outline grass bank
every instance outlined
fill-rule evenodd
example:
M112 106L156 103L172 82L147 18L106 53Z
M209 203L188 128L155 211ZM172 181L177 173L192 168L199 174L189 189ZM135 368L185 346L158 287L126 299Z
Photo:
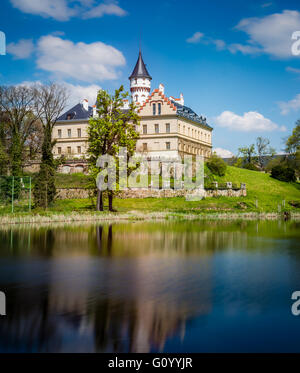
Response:
M87 199L65 200L58 200L46 211L36 209L29 213L23 213L9 214L7 210L2 211L0 218L0 224L16 223L49 222L63 221L67 222L78 221L95 221L124 219L128 220L181 218L192 219L277 219L282 217L283 212L288 212L292 218L298 219L300 215L300 183L286 183L271 178L268 174L228 166L225 177L215 177L216 181L223 182L230 181L236 184L247 183L247 197L225 197L209 198L199 201L187 201L182 197L170 198L120 199L116 198L113 203L117 213L95 213L94 201ZM81 174L59 175L59 186L71 187L87 187L88 178Z

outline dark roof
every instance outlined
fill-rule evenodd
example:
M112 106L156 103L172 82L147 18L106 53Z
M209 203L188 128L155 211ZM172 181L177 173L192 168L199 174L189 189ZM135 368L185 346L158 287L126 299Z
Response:
M69 114L70 116L70 120L77 120L88 119L92 116L93 110L92 106L88 108L88 111L86 111L81 103L78 104L69 110L58 118L58 121L63 121L67 120Z
M141 50L139 53L139 56L135 67L129 79L136 78L147 78L151 80L152 78L147 70L147 69L142 57Z
M206 118L198 115L190 108L186 106L180 104L174 101L171 102L177 107L177 114L178 116L186 118L203 125L211 129L213 128L206 123Z

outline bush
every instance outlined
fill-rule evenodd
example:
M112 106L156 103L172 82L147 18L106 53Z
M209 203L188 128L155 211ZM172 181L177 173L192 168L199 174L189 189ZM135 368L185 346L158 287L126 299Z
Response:
M246 169L256 171L260 171L258 167L252 163L248 163L244 165L243 168Z
M207 166L211 172L215 175L220 176L224 176L226 172L227 166L227 165L220 157L215 154L207 161Z
M271 177L281 181L290 182L294 182L296 181L296 177L295 172L292 168L288 167L280 166L282 165L276 165L278 166L274 166L271 171Z

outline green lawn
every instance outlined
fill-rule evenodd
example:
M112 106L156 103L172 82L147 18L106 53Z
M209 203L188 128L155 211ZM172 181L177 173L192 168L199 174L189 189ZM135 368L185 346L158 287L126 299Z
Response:
M160 198L128 199L124 200L116 198L114 202L115 209L120 212L139 211L151 212L164 211L186 213L221 212L277 212L279 204L282 211L300 211L288 203L290 201L300 201L300 183L289 183L281 182L271 178L270 175L254 171L232 167L228 167L225 177L215 177L216 181L223 182L230 181L236 184L246 183L247 193L247 197L227 197L207 198L201 201L196 201L190 202L181 197L171 198ZM65 200L63 201L56 201L55 205L49 210L62 211L81 211L94 209L90 200Z
M246 183L247 191L247 197L227 197L207 198L203 200L191 202L179 197L171 198L120 199L116 198L114 201L114 208L121 213L126 213L131 211L148 212L158 212L191 213L195 214L223 212L227 213L246 212L278 212L278 205L282 211L289 211L300 212L300 208L296 208L289 204L290 201L296 201L300 202L300 183L289 183L281 182L271 178L268 174L232 167L228 167L225 177L213 177L218 181L223 183L227 181L231 181L235 184ZM94 203L96 202L89 199L78 199L76 200L57 200L53 206L49 208L47 212L40 210L33 210L33 214L71 213L76 212L82 213L94 211ZM58 174L56 178L57 187L88 187L89 183L88 177L82 174L76 174L68 175Z

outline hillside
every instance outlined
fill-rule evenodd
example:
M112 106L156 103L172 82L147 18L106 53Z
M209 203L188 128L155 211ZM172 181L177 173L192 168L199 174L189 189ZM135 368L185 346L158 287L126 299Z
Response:
M271 178L269 174L228 166L225 177L219 177L215 176L215 179L220 182L230 181L239 185L241 183L246 183L247 191L247 197L243 197L243 201L249 203L249 207L255 207L255 201L258 200L258 207L270 210L278 210L278 204L282 204L285 199L286 202L284 207L289 208L288 201L300 201L300 183L288 183L279 181L275 179Z
M281 211L300 211L300 207L296 208L289 204L290 201L298 201L300 204L300 183L286 183L271 178L270 175L254 171L228 166L226 174L224 177L213 176L215 180L223 183L229 181L235 184L246 183L247 193L247 197L227 197L207 198L201 201L195 201L191 202L179 197L173 198L116 199L114 203L116 209L120 212L126 212L134 210L151 212L158 211L169 211L187 213L218 212L277 212L279 204ZM65 175L61 174L56 177L57 187L62 187L69 188L80 187L87 188L90 184L89 178L81 174ZM90 200L57 200L54 207L55 211L81 211L93 209Z

